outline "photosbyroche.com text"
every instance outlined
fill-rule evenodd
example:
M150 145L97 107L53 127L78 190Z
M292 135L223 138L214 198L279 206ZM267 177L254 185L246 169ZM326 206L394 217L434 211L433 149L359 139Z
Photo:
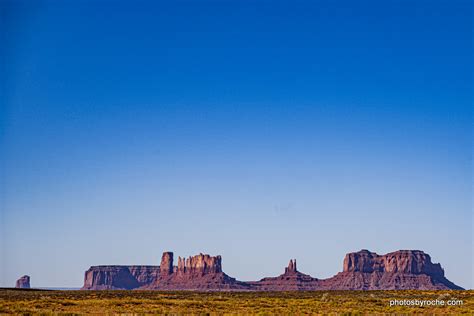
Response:
M437 306L459 306L463 305L463 301L462 300L454 299L447 300L437 299L430 300L412 299L393 299L395 300L390 300L389 305L390 303L390 307L397 306L414 306L418 307Z

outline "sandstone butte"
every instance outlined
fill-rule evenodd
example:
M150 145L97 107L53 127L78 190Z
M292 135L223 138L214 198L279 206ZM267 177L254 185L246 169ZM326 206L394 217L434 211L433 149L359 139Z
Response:
M445 278L444 271L439 263L432 263L429 255L420 250L402 250L382 255L365 250L347 254L344 259L343 266L343 271L330 278L320 279L312 277L297 270L296 260L291 260L281 276L264 278L259 281L243 282L229 276L222 271L222 263L221 256L213 256L202 254L185 258L178 257L177 266L173 265L173 252L168 252L163 253L160 265L156 266L137 265L129 266L92 266L85 273L84 290L112 290L121 289L221 291L288 291L311 290L387 290L408 289L431 290L454 289L463 289Z
M18 288L29 289L30 287L30 276L26 275L24 275L16 281L16 286L14 287Z

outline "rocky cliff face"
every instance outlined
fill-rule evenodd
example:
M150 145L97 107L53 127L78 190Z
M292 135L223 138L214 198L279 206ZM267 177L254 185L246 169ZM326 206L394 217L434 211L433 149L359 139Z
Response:
M160 265L160 276L166 276L171 274L174 272L173 265L173 253L171 252L164 252L162 256L161 262Z
M380 290L403 289L422 289L426 290L447 289L461 289L445 278L443 270L440 265L432 263L429 255L417 250L403 250L381 255L366 250L347 254L343 263L343 271L331 278L325 279L315 279L296 270L296 260L290 260L289 265L285 269L285 273L277 277L263 279L257 282L251 282L253 289L268 291L313 290Z
M221 256L212 256L205 254L200 254L195 256L191 256L186 259L178 256L178 266L173 266L173 253L164 253L162 259L161 265L166 265L166 268L162 269L159 277L152 283L141 288L144 289L171 290L203 290L207 291L214 290L233 290L237 289L244 290L250 288L248 284L238 281L222 272Z
M343 272L362 272L366 273L379 272L414 274L426 274L444 277L444 272L440 265L441 264L433 264L429 255L417 250L402 250L382 255L378 255L367 250L360 250L362 251L346 254L343 265Z
M205 254L200 254L195 256L191 256L186 259L178 257L178 261L177 272L181 274L200 274L200 275L212 273L221 273L222 271L221 256L212 256Z
M159 266L91 266L85 273L84 285L82 289L93 290L104 290L127 289L134 289L144 285L152 283L153 281L157 279L160 273Z
M26 275L24 275L16 281L16 286L14 287L18 288L29 289L30 287L30 276Z
M296 263L296 259L290 259L288 266L288 267L285 268L285 274L290 274L298 272L297 269Z
M282 276L266 278L253 282L242 282L230 277L222 271L222 260L220 256L213 256L202 254L185 258L178 257L178 266L173 266L173 252L167 252L163 253L160 266L95 266L86 271L83 289L144 289L167 290L200 290L204 291L225 290L235 290L244 291L248 290L275 291L314 290L378 290L401 289L423 289L427 290L446 289L462 289L445 278L444 271L438 263L432 263L429 255L417 250L403 250L381 255L366 250L350 253L345 256L343 264L343 271L328 279L318 279L297 271L296 260L291 259Z
M334 277L324 280L320 284L322 288L333 289L381 290L404 289L421 289L425 290L448 289L462 289L445 278L444 271L439 263L432 263L430 256L422 251L416 250L402 250L382 255L377 254L366 250L360 250L362 251L346 254L343 264L343 272L339 273Z

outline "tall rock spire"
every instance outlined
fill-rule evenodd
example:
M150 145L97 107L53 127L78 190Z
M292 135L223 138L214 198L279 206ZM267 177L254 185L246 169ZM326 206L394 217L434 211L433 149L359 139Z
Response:
M292 273L296 272L297 271L296 266L296 259L290 259L288 266L288 267L285 268L285 274Z
M173 252L164 252L162 256L160 267L160 275L165 276L165 275L169 275L173 273Z

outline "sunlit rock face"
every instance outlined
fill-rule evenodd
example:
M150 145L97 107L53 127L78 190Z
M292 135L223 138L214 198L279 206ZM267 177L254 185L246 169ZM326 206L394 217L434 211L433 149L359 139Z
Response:
M416 250L402 250L381 255L365 250L357 252L346 254L343 264L343 271L331 278L323 280L320 285L323 288L338 290L378 290L407 289L433 290L440 289L462 289L444 277L444 271L439 263L432 263L430 256L422 251Z
M222 261L221 256L211 256L207 254L201 254L184 258L178 257L178 264L171 269L173 257L171 253L163 254L162 264L166 264L166 268L161 270L166 272L160 274L159 278L150 284L143 286L142 289L171 290L201 290L205 291L222 290L251 290L251 285L245 282L242 282L230 277L222 271Z
M445 278L444 271L439 263L432 263L429 255L420 250L402 250L382 255L365 250L346 254L343 263L343 271L330 278L324 279L314 278L297 270L296 259L291 259L281 276L264 278L259 281L242 282L225 274L222 269L222 256L211 256L207 254L201 254L184 258L179 257L175 267L173 252L163 252L160 266L94 266L86 271L83 289L96 290L125 289L180 290L216 291L221 290L254 291L288 291L311 290L369 290L414 289L432 290L441 289L462 289Z
M345 256L343 267L343 272L364 272L368 273L377 272L402 273L409 274L427 274L435 276L444 277L444 272L440 265L441 264L433 264L429 255L420 250L402 250L382 255L378 255L367 250L363 250L355 253L350 253Z

